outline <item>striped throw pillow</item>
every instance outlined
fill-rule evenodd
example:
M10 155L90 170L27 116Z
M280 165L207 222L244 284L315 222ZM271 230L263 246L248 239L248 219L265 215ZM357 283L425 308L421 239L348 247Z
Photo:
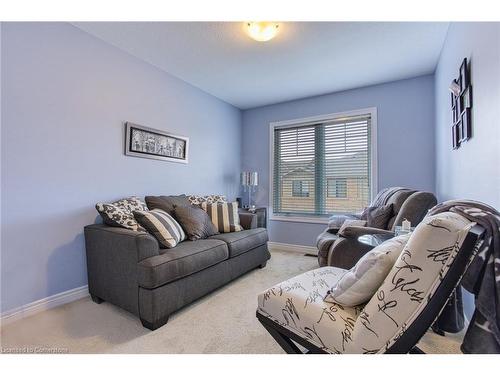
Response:
M238 202L226 203L209 203L203 202L201 204L201 208L206 211L212 222L217 229L220 233L237 232L243 230L239 222L238 206Z
M181 242L187 238L182 228L174 218L165 211L158 209L154 209L149 211L134 211L134 216L138 223L142 226L159 241L162 247L171 248L175 247L180 242Z

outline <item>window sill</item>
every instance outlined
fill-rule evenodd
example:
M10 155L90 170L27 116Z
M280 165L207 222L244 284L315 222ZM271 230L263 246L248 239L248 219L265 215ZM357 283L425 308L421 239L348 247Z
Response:
M324 224L328 224L329 219L327 218L314 217L292 216L284 216L274 215L269 218L269 220L274 221L294 222L303 223Z

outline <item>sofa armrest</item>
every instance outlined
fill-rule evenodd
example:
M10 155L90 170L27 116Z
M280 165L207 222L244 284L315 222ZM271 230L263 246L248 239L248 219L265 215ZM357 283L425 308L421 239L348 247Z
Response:
M159 245L157 240L149 234L144 232L137 232L123 228L112 227L105 225L89 225L84 228L89 292L92 296L117 305L134 314L139 315L138 298L138 262L149 257L159 254Z
M253 213L247 212L239 212L239 216L240 224L245 230L258 228L257 227L257 215Z
M129 229L96 224L87 226L84 229L86 245L91 248L98 248L98 251L111 251L114 249L122 253L123 256L130 256L136 259L136 263L148 258L159 254L159 243L153 236L146 232L133 231Z
M377 228L370 227L352 226L348 226L343 229L342 232L339 232L338 235L345 238L355 238L359 237L363 235L372 234L395 234L391 231Z

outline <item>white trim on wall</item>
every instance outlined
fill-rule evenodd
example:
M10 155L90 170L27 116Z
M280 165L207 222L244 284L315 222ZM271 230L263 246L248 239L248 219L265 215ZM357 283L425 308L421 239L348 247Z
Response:
M268 242L268 249L271 251L288 251L292 252L305 254L316 255L318 254L318 249L312 246L308 246L276 242Z
M32 302L5 312L1 315L0 326L2 326L47 310L84 298L89 296L88 285L83 286L66 291ZM270 251L287 251L304 254L317 255L318 250L312 246L307 246L276 242L268 242L268 247Z
M378 181L377 126L377 107L370 107L362 109L340 112L297 119L274 122L269 123L269 208L269 220L314 223L324 223L328 221L323 218L315 217L287 216L273 215L273 205L274 196L273 192L274 186L274 162L273 158L274 152L274 129L296 125L304 125L335 120L340 118L370 114L371 118L371 168L370 172L371 188L370 194L372 201L378 192Z
M88 284L83 286L66 291L38 300L5 312L1 315L1 326L35 314L44 311L46 311L55 307L69 303L88 296L89 295L88 288Z
M310 217L297 215L291 216L274 215L269 218L269 220L277 221L292 222L308 223L319 224L328 224L329 219L327 218L311 216ZM271 213L272 210L272 206L269 208Z

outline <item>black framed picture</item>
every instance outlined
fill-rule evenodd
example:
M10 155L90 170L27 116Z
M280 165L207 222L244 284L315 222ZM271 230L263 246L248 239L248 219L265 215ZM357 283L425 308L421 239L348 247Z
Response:
M472 135L471 115L472 103L472 88L470 80L470 70L467 62L467 58L464 58L459 68L459 74L457 79L453 79L449 87L451 94L452 124L452 141L453 149L457 149L460 147L461 143L467 141Z
M452 143L453 149L457 149L459 145L458 139L458 135L457 131L458 125L456 124L452 126Z
M465 88L465 90L461 93L460 97L461 107L461 111L465 110L467 108L471 108L472 106L472 88L469 84L469 86Z
M464 58L459 70L460 82L461 91L464 91L469 85L469 76L467 66L467 60L468 59Z
M150 128L129 122L125 122L125 155L130 156L148 158L158 160L182 163L188 163L188 150L189 138L183 136L175 135L159 130Z
M461 115L461 133L460 142L464 142L468 140L471 136L471 112L470 108L466 108L462 114Z

